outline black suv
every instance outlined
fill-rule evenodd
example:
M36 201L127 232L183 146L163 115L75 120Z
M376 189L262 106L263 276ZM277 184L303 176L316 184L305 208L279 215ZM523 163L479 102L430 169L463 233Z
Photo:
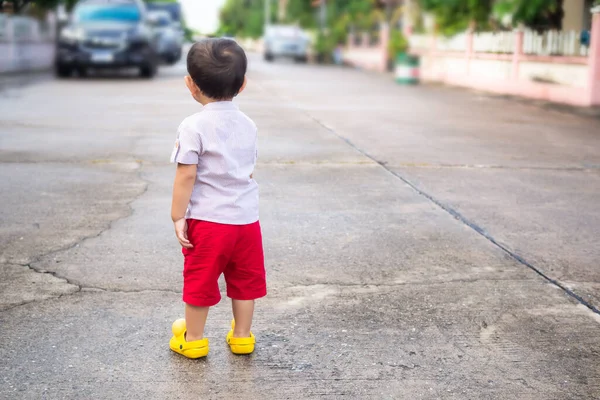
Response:
M69 77L75 69L81 75L86 75L88 68L104 68L139 67L141 76L151 78L156 74L160 59L157 53L157 47L153 28L148 20L145 6L142 0L80 0L72 13L70 23L61 30L58 40L55 65L57 77Z

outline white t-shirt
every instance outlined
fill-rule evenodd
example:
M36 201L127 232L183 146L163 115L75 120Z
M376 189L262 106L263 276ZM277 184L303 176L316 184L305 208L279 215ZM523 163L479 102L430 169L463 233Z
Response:
M177 138L170 161L182 164L198 164L197 176L190 202L186 214L187 218L234 225L242 225L254 223L259 219L258 185L250 176L254 170L257 158L257 128L253 121L238 109L232 101L208 103L202 111L186 118L179 127Z

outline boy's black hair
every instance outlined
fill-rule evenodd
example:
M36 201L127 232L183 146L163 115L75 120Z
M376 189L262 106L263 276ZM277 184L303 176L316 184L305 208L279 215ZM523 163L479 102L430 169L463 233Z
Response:
M204 94L209 97L216 100L227 100L231 99L237 95L242 87L247 69L247 59L244 50L232 39L212 38L203 40L196 43L191 47L187 57L187 70L192 79Z

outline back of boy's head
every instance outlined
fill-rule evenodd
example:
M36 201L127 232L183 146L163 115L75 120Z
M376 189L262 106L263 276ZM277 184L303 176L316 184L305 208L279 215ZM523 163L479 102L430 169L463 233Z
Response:
M216 100L227 100L231 99L237 95L242 87L244 82L247 66L247 59L244 51L234 40L228 39L215 38L213 39L206 39L198 42L193 45L190 50L187 57L187 68L189 75L204 95Z

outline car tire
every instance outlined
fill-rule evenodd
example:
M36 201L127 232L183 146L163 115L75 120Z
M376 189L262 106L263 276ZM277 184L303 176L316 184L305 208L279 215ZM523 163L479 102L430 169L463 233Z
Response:
M154 78L157 72L157 65L154 63L152 63L147 65L140 67L140 76L143 78L150 79Z
M274 57L273 55L269 53L265 53L264 56L264 60L269 62L273 61Z
M177 64L181 59L181 53L176 53L176 54L168 56L166 60L167 65L171 65L170 66Z
M298 56L296 57L295 58L295 62L300 63L306 63L308 60L307 56Z
M88 72L87 68L83 67L81 67L77 69L78 76L81 78L86 78L88 76Z
M172 64L176 64L177 63L181 60L182 56L182 51L180 48L175 54Z
M57 64L55 67L55 73L56 77L61 78L67 78L71 77L73 71L72 68L63 65Z

